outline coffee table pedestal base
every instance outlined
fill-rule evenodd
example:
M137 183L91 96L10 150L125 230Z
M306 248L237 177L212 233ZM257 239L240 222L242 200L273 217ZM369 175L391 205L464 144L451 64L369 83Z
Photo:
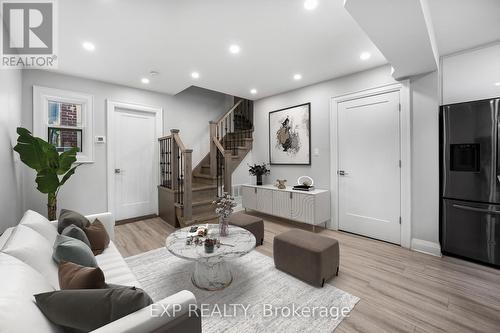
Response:
M224 261L211 262L197 261L196 260L195 269L192 276L192 283L197 287L201 289L212 291L219 290L223 289L230 285L232 281L232 275L227 263Z

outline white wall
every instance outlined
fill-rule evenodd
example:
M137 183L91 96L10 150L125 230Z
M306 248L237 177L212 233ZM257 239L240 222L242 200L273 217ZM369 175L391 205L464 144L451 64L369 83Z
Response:
M294 105L311 102L311 154L315 148L319 149L319 156L312 156L311 166L271 166L271 175L267 177L266 181L273 184L276 178L288 179L288 184L293 184L300 175L308 175L314 178L317 188L330 188L330 98L397 82L392 78L390 66L384 66L374 69L306 87L256 101L254 107L254 146L250 163L269 162L269 155L268 112ZM412 113L412 236L433 243L438 241L438 186L439 182L438 167L438 101L437 72L411 79ZM233 184L241 184L248 180L247 173L242 172L248 169L247 164L241 164L238 171L239 178L233 180ZM331 194L336 197L336 192Z
M22 209L20 161L18 155L12 149L16 144L17 139L16 128L21 125L21 70L2 70L0 74L0 216L0 235L5 229L18 223L21 217Z
M311 176L314 180L317 188L328 188L330 184L330 104L331 98L342 95L383 85L390 84L395 82L391 75L389 66L384 66L375 69L328 81L281 94L256 101L254 105L254 124L255 130L254 135L253 158L255 163L269 162L269 132L268 115L270 111L276 110L295 105L310 102L311 106L311 154L315 149L319 149L319 156L311 156L311 166L271 166L271 174L267 178L268 183L278 179L287 179L289 184L294 184L298 177L304 175Z
M33 123L32 86L37 85L75 91L94 95L94 135L106 135L106 99L132 103L164 107L164 132L169 132L171 128L178 128L182 139L188 148L193 148L193 166L209 151L208 122L215 119L229 109L233 99L226 95L196 87L192 87L174 96L137 89L39 70L27 70L23 72L22 89L23 102L22 107L22 123L25 128L32 129ZM64 208L73 209L85 214L107 211L106 145L94 145L95 163L81 166L76 173L64 186L59 195L58 202L58 208ZM46 197L36 190L34 173L23 165L24 175L24 209L32 209L46 215Z
M434 243L439 243L439 113L438 90L438 75L437 71L429 74L413 77L410 82L410 86L412 105L412 182L412 238Z
M442 58L442 101L444 105L449 104L491 98L500 97L500 85L496 87L495 83L500 83L500 43L476 49L469 50L448 56Z

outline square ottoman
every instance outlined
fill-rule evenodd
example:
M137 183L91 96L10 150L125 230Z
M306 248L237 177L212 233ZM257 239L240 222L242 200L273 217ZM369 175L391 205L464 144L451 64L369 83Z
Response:
M245 214L241 212L238 212L231 215L229 219L229 224L237 226L247 230L255 236L256 240L256 246L263 244L264 236L264 224L261 218Z
M338 274L339 264L339 244L337 240L307 231L294 229L283 233L275 237L273 245L275 267L297 278L315 286L323 286L325 281Z

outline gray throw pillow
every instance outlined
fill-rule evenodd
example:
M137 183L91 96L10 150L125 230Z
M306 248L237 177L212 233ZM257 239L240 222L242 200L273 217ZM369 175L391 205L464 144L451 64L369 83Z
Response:
M81 241L77 239L62 235L58 235L54 243L53 250L53 258L58 264L64 261L72 262L79 265L89 267L97 267L97 263L94 255L88 245Z
M87 226L90 222L86 217L74 211L65 209L61 209L58 221L58 232L61 234L64 229L68 226L71 225L75 225L80 228L82 229Z
M89 240L84 231L80 228L75 225L70 225L65 228L64 229L61 234L62 235L77 239L83 242L91 248L91 245Z
M86 289L53 291L34 295L37 304L42 312L49 320L58 325L74 330L86 332L92 331L96 329L152 304L151 298L141 289L125 286L113 286L113 288L105 289Z

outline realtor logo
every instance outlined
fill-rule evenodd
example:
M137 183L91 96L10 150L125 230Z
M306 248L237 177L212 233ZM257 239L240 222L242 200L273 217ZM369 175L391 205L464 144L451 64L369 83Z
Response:
M3 0L1 3L2 30L1 37L2 55L1 68L55 68L57 65L55 29L55 0L49 0L41 1L33 0L29 2L17 0Z

